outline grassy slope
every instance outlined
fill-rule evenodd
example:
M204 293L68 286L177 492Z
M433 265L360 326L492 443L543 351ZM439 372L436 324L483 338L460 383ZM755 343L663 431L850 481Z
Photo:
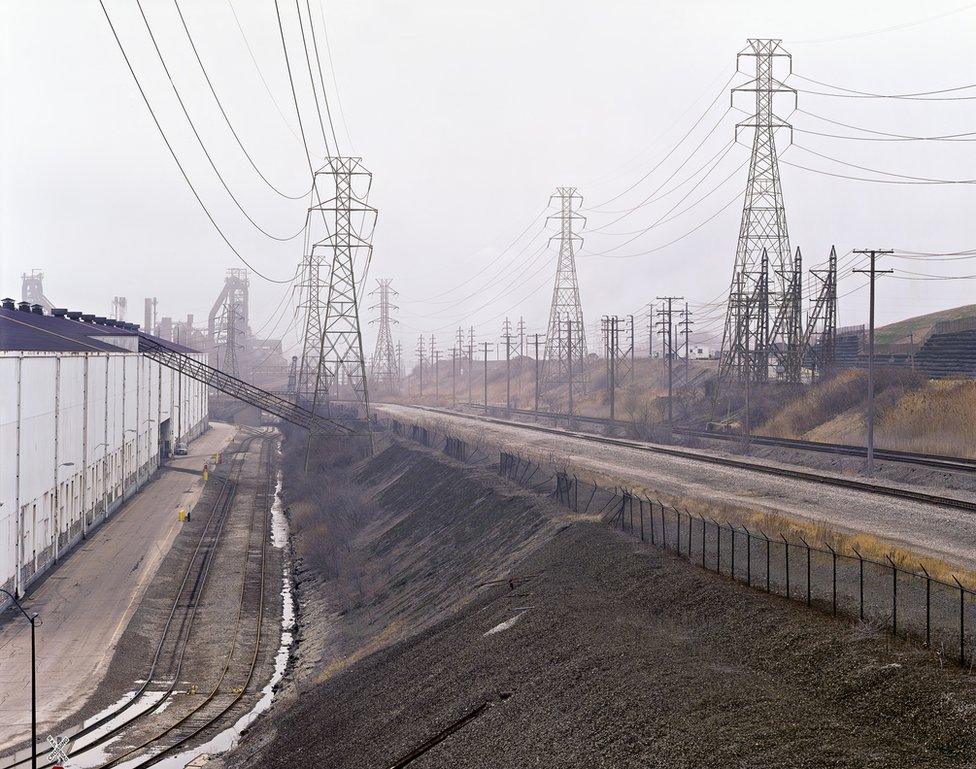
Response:
M913 333L916 342L923 338L938 321L954 320L976 316L976 304L949 309L905 319L876 329L876 340L879 344L908 342Z

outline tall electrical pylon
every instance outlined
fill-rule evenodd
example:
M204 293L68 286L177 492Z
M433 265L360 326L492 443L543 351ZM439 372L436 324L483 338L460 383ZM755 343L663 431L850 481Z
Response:
M391 324L398 322L391 317L390 309L400 309L390 302L390 295L396 296L397 292L391 288L391 279L377 279L377 287L370 295L379 295L379 303L370 308L380 310L379 317L370 322L379 324L376 346L370 364L370 380L375 385L394 390L399 386L399 363L391 332Z
M328 414L332 402L341 396L340 387L347 386L351 399L363 405L368 420L369 414L368 389L360 323L357 272L365 279L372 252L371 240L377 212L367 202L372 177L357 157L331 157L315 175L315 185L324 177L330 182L334 195L313 205L310 211L313 223L319 214L325 221L327 236L313 245L311 250L322 249L331 255L327 298L323 315L321 337L312 400L313 411L324 402ZM360 186L360 191L354 190L354 181Z
M785 379L799 379L799 371L788 370L798 358L795 353L800 343L798 328L802 310L792 289L793 267L774 133L781 128L792 130L792 126L775 115L773 102L776 94L785 93L796 96L796 91L776 79L773 62L782 57L791 65L791 57L776 39L749 39L746 48L736 56L755 58L755 78L732 89L732 99L737 92L755 93L755 114L735 126L735 139L744 128L754 128L752 150L723 338L720 372L725 381L766 381L771 357L778 362L778 369ZM769 300L779 309L783 320L770 326L768 314ZM759 270L763 261L768 259L769 270Z
M299 314L303 322L302 352L298 366L295 390L298 400L310 403L315 397L314 391L319 359L319 352L322 346L322 333L325 307L323 297L327 290L323 278L328 275L327 249L312 247L308 228L306 234L302 269L301 274Z
M575 259L575 248L582 244L582 238L574 233L574 222L585 223L585 218L578 213L582 198L574 187L559 187L549 201L559 198L560 203L560 214L548 217L560 221L560 233L549 240L559 240L559 251L543 363L543 383L549 386L569 383L571 371L573 388L580 394L586 391L586 376L584 365L587 349Z

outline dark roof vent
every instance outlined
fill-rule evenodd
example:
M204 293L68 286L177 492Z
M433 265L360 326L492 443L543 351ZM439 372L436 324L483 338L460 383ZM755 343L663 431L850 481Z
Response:
M30 303L22 301L17 304L17 310L28 313L31 312Z
M4 298L2 301L2 305L3 309L12 310L16 309L15 301L11 298Z
M33 314L44 315L44 310L42 305L38 304L31 304L31 311Z
M106 317L102 316L93 316L94 318L94 322L97 324L102 325L106 325L107 319Z
M81 320L87 323L91 323L95 321L95 315L91 314L81 314Z
M116 319L107 318L104 320L104 324L108 326L116 326L118 325Z
M82 313L79 311L67 311L67 317L72 320L80 320L82 317Z
M66 317L68 311L64 308L53 308L51 311L51 315L55 317L62 318Z

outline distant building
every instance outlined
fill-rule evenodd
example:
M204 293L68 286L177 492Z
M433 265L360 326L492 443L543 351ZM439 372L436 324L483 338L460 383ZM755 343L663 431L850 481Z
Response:
M207 386L159 364L137 351L141 333L136 325L59 309L45 315L41 306L4 300L0 313L0 567L0 586L18 594L67 552L91 528L104 520L151 476L176 441L189 441L208 429ZM167 345L205 362L206 355L168 341Z

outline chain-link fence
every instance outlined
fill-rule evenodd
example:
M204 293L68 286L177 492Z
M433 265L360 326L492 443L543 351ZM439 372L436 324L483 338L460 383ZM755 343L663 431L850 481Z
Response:
M548 462L528 458L509 450L498 452L498 474L524 487L553 497L558 503L575 512L593 515L648 545L671 551L697 565L760 590L780 595L820 610L868 622L894 636L919 641L942 656L965 665L976 661L976 592L952 576L951 582L931 576L922 564L916 570L885 555L883 561L866 556L853 547L849 551L810 544L806 540L695 514L627 489L600 487ZM414 425L409 430L394 420L390 426L399 435L407 435L428 447L439 448L458 461L485 464L493 463L493 454L480 446L474 452L464 440Z

